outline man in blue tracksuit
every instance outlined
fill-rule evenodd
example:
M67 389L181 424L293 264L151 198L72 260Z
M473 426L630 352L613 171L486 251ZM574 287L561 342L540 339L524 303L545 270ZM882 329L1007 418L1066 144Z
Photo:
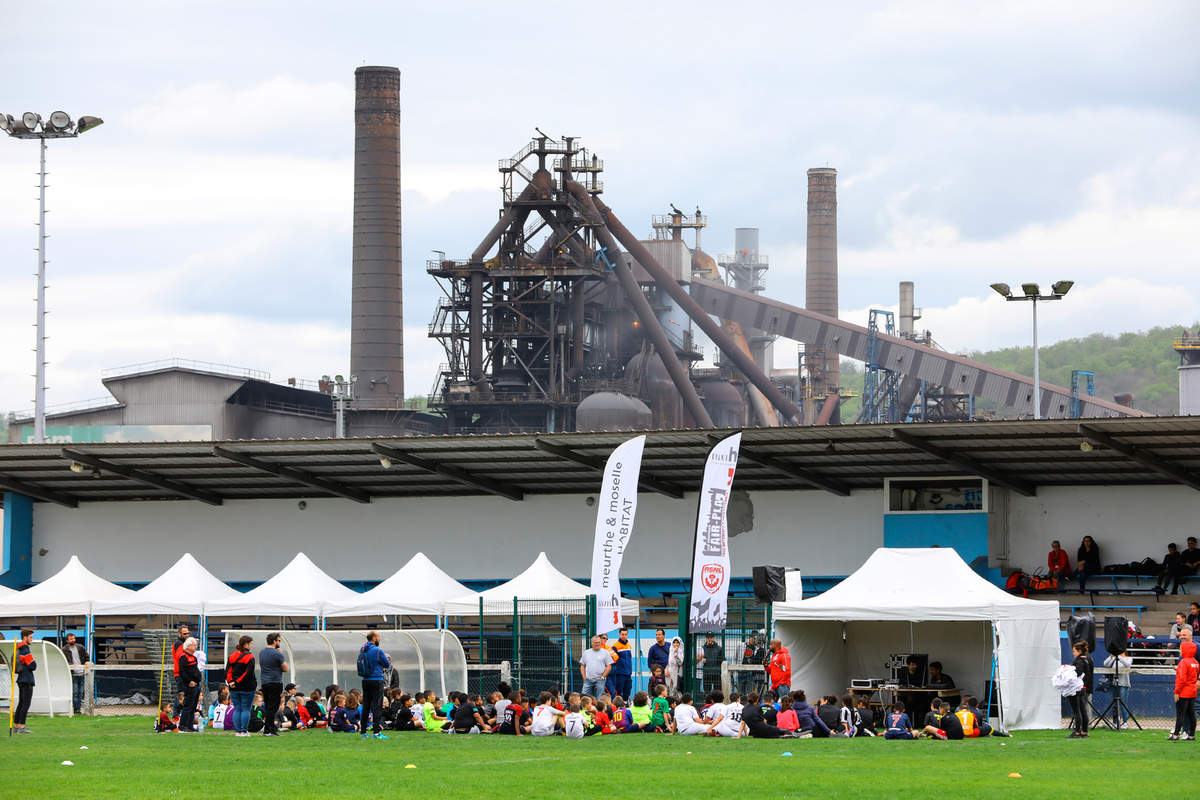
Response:
M633 644L628 639L628 629L623 627L619 631L618 640L610 647L616 658L610 672L610 679L617 694L628 701L630 699L631 691L633 664Z
M390 660L385 652L378 646L379 636L378 631L369 631L366 636L366 642L360 650L358 664L359 673L362 678L363 708L360 720L360 734L364 739L367 735L368 716L371 722L374 738L379 739L389 738L380 733L383 716L382 704L384 687L384 673L391 665Z

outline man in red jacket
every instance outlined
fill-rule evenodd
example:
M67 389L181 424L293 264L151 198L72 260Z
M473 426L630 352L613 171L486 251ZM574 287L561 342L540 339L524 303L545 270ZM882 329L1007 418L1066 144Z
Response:
M776 696L781 698L784 694L788 694L792 691L790 686L791 676L791 663L789 651L784 647L779 639L773 639L770 643L770 655L763 667L767 672L772 690L776 691Z
M1062 549L1059 540L1052 541L1051 549L1047 556L1048 577L1057 578L1064 578L1071 573L1069 557L1066 551Z
M1195 701L1197 694L1197 688L1200 683L1200 665L1195 658L1196 646L1193 641L1184 641L1181 645L1181 659L1177 666L1174 693L1176 709L1176 720L1174 732L1168 736L1168 740L1194 740L1196 724L1195 711Z

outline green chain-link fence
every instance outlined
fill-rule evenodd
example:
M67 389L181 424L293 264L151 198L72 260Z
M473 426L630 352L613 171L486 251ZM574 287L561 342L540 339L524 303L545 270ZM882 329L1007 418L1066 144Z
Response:
M713 635L713 643L721 659L730 664L742 664L745 660L750 638L755 637L755 647L761 647L765 651L772 634L771 604L748 598L731 598L728 603L727 625L724 630ZM721 675L721 662L712 657L700 658L705 655L706 634L689 633L684 636L686 658L679 691L696 694L722 688ZM739 673L736 688L743 693L761 688L762 678L748 670ZM685 596L678 601L680 631L687 631L689 598ZM762 660L758 660L760 671Z

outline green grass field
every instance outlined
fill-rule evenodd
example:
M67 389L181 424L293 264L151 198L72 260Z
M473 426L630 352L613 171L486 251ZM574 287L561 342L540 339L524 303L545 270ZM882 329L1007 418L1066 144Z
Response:
M140 798L197 797L205 798L410 796L415 791L428 798L558 797L593 792L603 798L816 797L1016 797L1059 797L1112 790L1112 776L1152 771L1159 786L1190 784L1197 743L1165 741L1166 732L1097 732L1088 740L1067 740L1064 732L1018 732L1014 738L958 742L855 740L735 740L655 735L621 735L575 740L403 733L383 742L318 730L287 733L275 739L206 732L199 735L153 734L149 718L30 718L34 733L0 742L5 779L0 785L0 797Z

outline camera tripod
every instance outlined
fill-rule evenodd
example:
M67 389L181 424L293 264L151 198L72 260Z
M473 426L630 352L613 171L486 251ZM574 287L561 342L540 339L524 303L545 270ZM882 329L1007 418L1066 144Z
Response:
M1124 715L1125 724L1132 722L1139 730L1143 730L1141 724L1130 711L1124 700L1124 694L1121 690L1128 687L1119 686L1120 656L1116 655L1114 659L1114 672L1112 678L1112 698L1103 712L1098 712L1090 700L1088 701L1096 715L1092 722L1091 728L1096 729L1102 724L1115 731L1122 730L1122 711Z

